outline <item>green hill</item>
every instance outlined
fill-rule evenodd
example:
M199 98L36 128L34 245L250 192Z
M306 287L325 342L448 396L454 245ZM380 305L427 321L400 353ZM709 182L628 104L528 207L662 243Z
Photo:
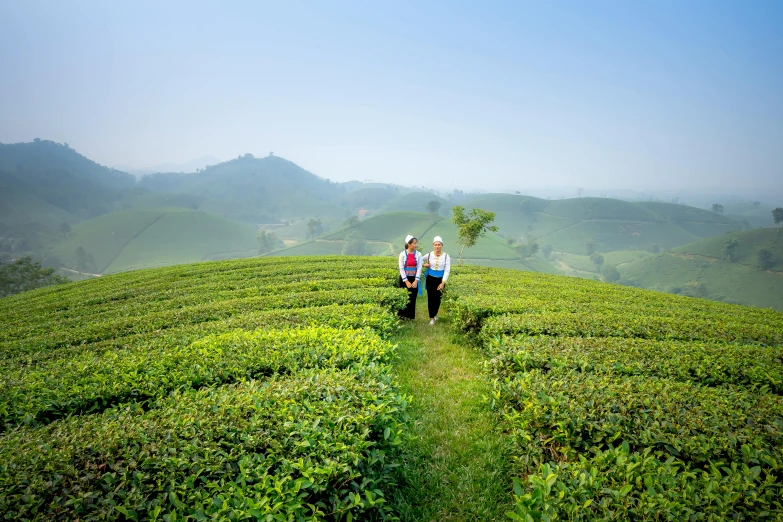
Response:
M629 262L619 267L622 276L628 280L643 287L678 293L686 293L733 302L783 310L783 240L776 229L756 229L733 233L700 241L675 248L667 252ZM737 240L733 260L728 262L725 247L728 240ZM760 266L759 253L762 249L770 253L765 267Z
M580 198L550 201L526 196L505 194L485 194L470 199L466 205L496 212L496 223L503 235L536 239L540 245L550 244L554 250L574 254L585 254L587 241L598 251L603 252L625 250L639 250L652 251L663 248L670 248L742 228L741 224L722 215L682 205L648 202L630 202L605 198Z
M450 215L450 205L448 201L430 192L409 192L398 196L376 210L374 213L376 215L384 213L409 211L412 212L427 212L427 204L431 201L436 201L442 204L439 213L442 215Z
M91 219L74 226L66 239L51 250L67 265L83 272L112 273L140 268L231 257L245 257L258 254L254 229L219 216L177 208L158 208L143 210L120 211ZM87 256L80 259L76 252L81 246Z
M257 158L247 154L236 159L206 168L197 173L185 174L155 174L143 177L139 182L139 186L154 192L187 194L239 204L239 210L233 211L227 210L225 216L257 223L266 221L268 217L247 216L247 208L255 208L257 213L272 217L275 221L303 219L307 217L346 218L349 212L334 201L345 193L339 185L318 177L287 160L273 156Z
M371 255L395 255L402 251L405 237L410 233L419 239L419 250L426 253L430 251L433 238L437 235L442 237L446 251L457 260L459 253L457 228L446 218L428 213L408 211L409 212L392 212L377 215L362 221L357 224L273 253L277 256L308 255L329 255L340 254L347 238L358 235L368 243L366 254ZM470 262L489 263L496 267L495 262L502 262L496 266L527 268L519 262L519 254L512 248L508 246L505 240L493 234L488 234L474 246L466 250L463 257ZM544 263L539 268L543 269L548 264Z
M5 186L10 178L14 178L16 183L14 188L19 192L24 191L29 197L33 197L82 218L87 218L111 211L114 204L127 194L131 192L135 184L135 178L129 174L102 166L86 158L64 144L43 140L38 140L30 143L0 144L0 172L4 173L0 178Z

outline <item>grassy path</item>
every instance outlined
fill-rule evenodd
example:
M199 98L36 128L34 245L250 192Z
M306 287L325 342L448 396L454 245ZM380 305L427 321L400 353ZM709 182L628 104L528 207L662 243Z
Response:
M407 464L403 472L403 482L394 501L404 521L477 521L508 520L504 514L509 509L511 482L508 472L508 458L505 438L496 428L496 419L485 400L488 388L482 379L479 355L468 348L452 342L446 310L441 310L441 319L433 326L428 325L426 297L418 299L417 320L405 326L395 341L398 345L397 376L404 393L413 397L410 412L412 416L414 439L406 446Z

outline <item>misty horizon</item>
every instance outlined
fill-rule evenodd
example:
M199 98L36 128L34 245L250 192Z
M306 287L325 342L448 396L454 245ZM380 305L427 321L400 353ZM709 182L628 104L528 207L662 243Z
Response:
M482 6L396 4L392 6L237 4L215 8L193 3L112 5L89 1L72 4L1 3L0 12L9 27L0 37L0 66L9 80L0 85L0 143L27 142L37 138L63 142L97 163L131 170L186 163L206 155L226 160L248 152L262 158L271 151L324 178L339 181L358 180L474 191L567 190L582 186L589 195L609 191L734 193L755 197L779 193L783 164L783 71L781 67L783 6L776 2L627 5L563 3L520 6L510 2Z

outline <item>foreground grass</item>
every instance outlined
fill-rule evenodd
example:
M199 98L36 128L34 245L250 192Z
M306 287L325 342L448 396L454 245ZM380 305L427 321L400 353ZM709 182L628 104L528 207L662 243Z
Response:
M441 319L434 327L428 324L426 299L418 299L417 320L405 326L395 341L398 345L397 377L403 392L413 398L410 410L414 438L406 446L406 464L397 496L393 499L404 521L478 521L507 520L504 513L510 509L511 480L508 473L508 458L505 438L497 428L497 420L485 400L489 388L482 378L479 356L466 347L452 343L447 314L441 314Z

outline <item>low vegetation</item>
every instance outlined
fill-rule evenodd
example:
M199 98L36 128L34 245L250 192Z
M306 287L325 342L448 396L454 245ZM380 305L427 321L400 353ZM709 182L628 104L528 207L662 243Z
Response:
M581 280L470 267L454 276L448 293L457 331L471 340L485 356L485 374L492 384L491 402L505 420L504 428L513 438L515 508L507 514L512 520L677 519L704 520L776 520L783 515L783 452L783 403L780 384L783 366L779 353L783 340L783 314L774 311L739 307Z

